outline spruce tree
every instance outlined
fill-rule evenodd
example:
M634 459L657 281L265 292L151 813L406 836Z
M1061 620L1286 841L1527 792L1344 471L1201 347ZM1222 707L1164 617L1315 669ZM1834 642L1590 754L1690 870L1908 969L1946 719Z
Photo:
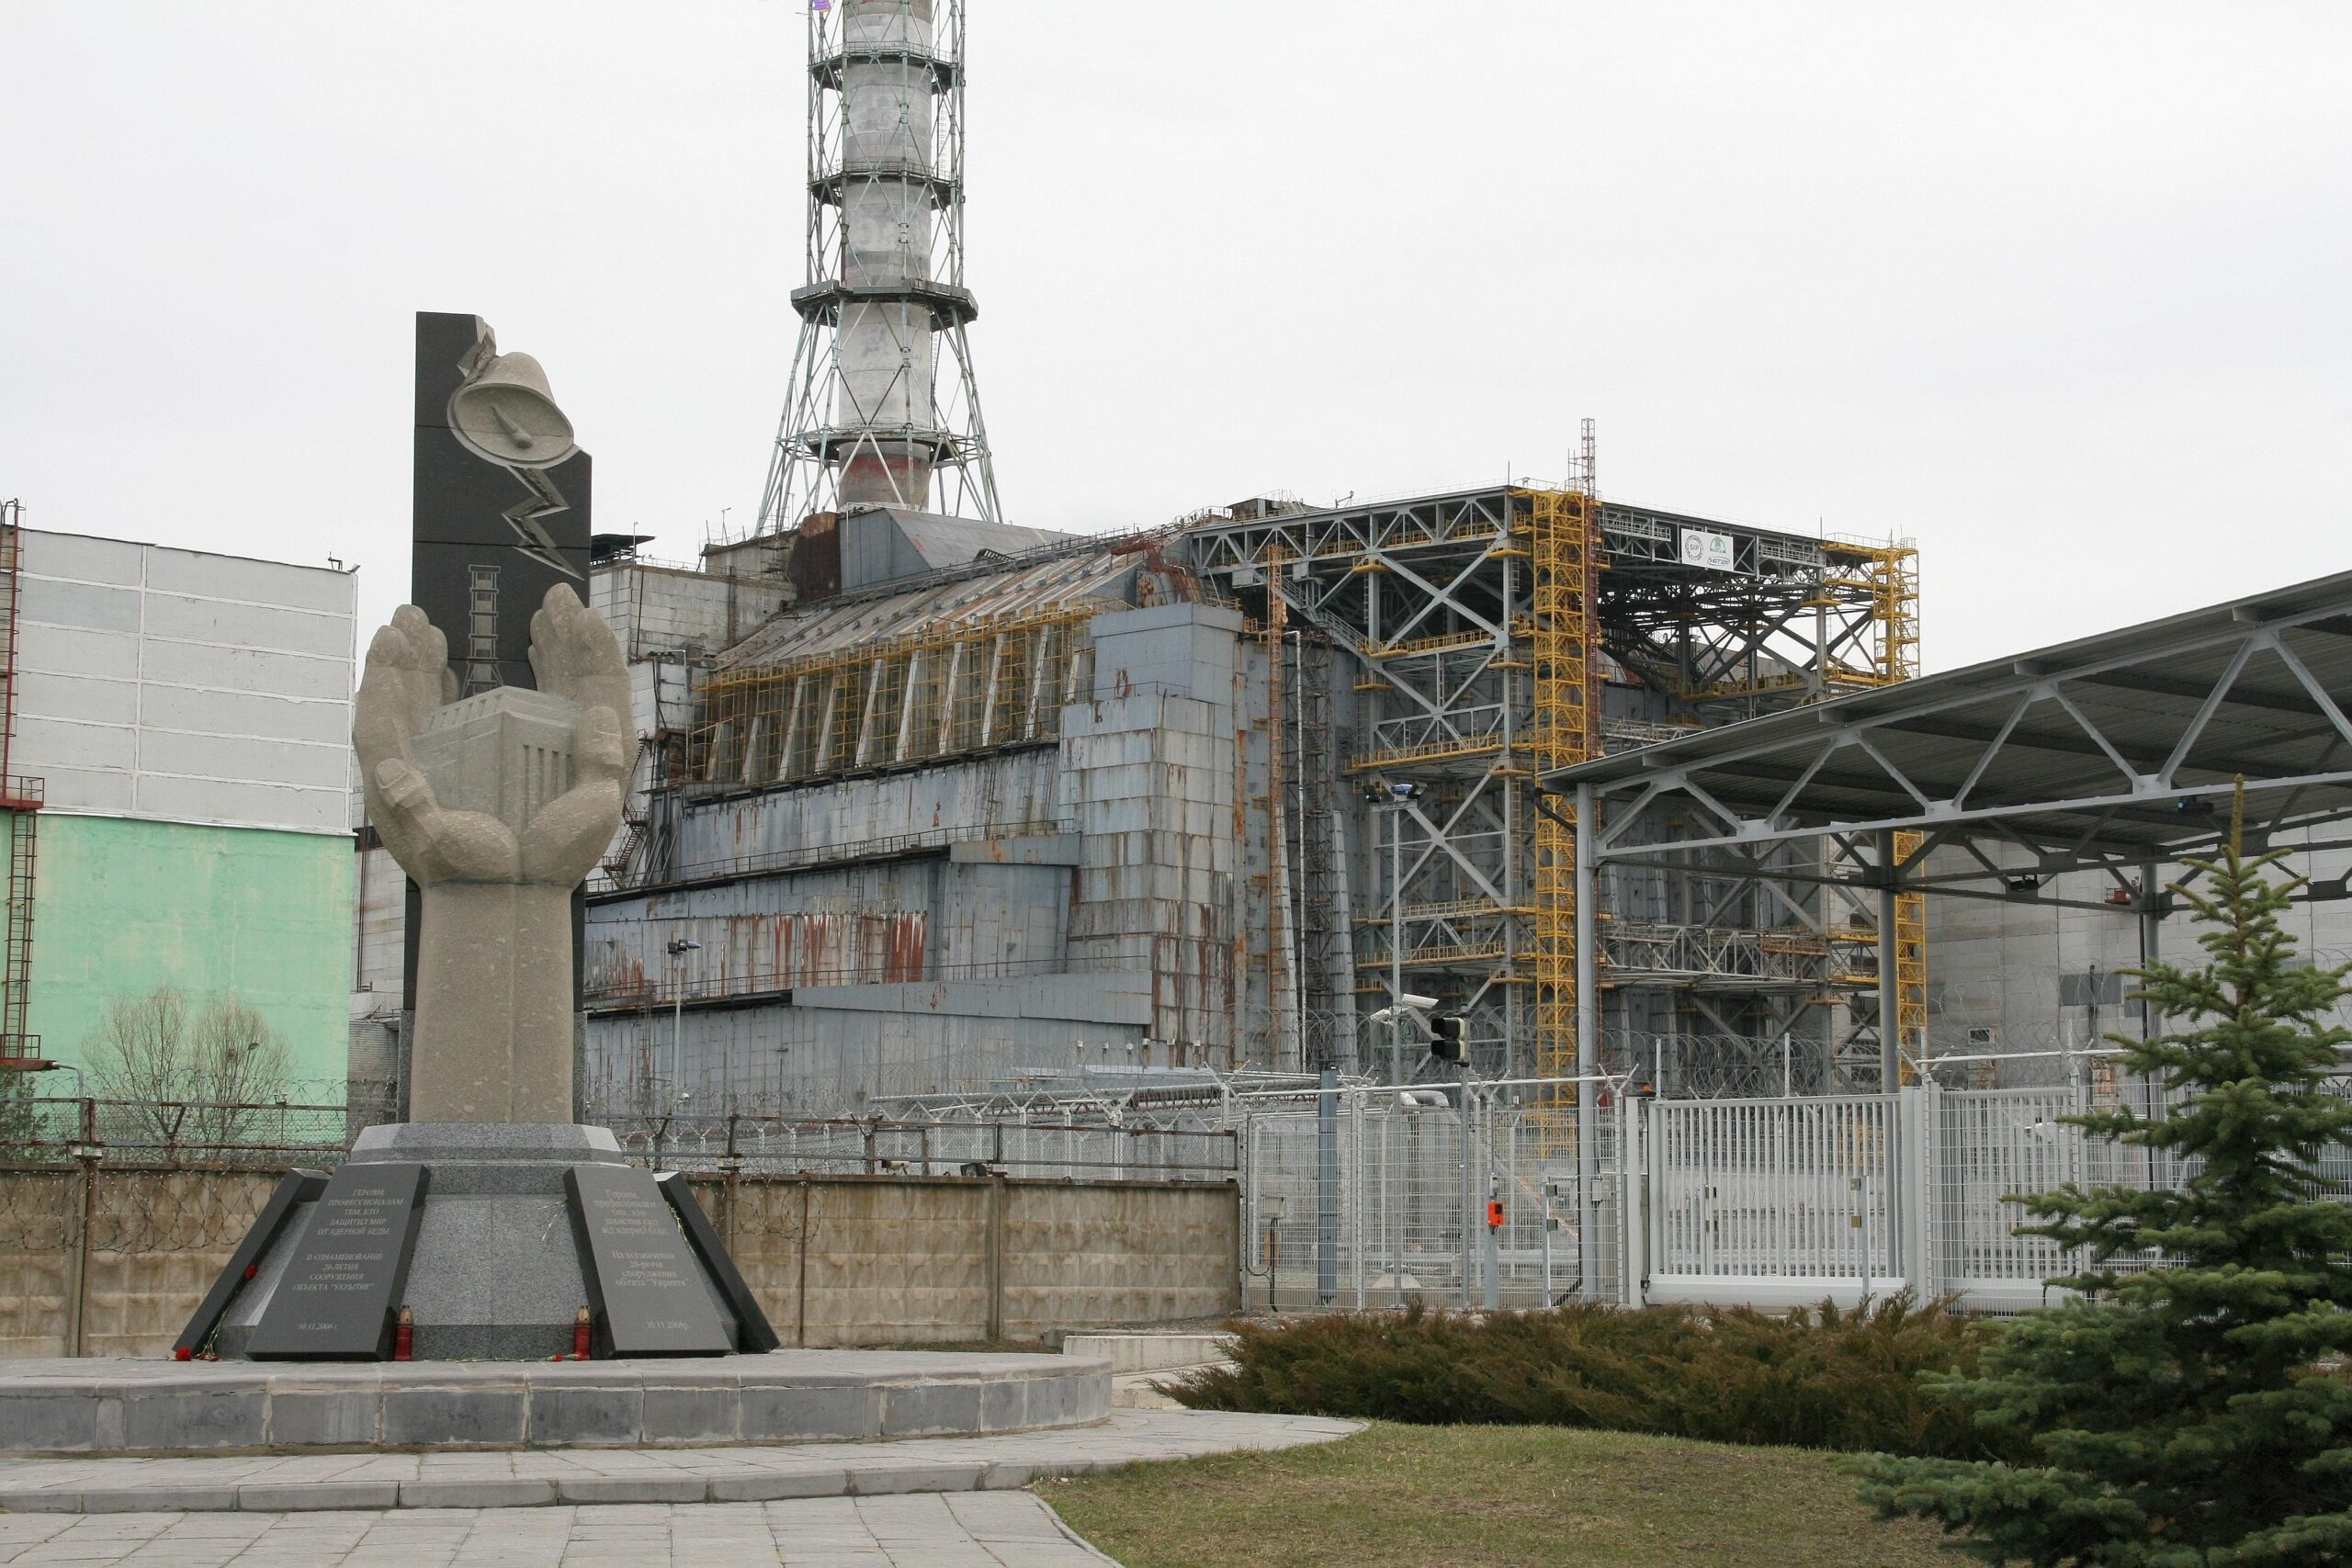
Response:
M2290 965L2294 944L2278 919L2300 879L2267 877L2279 855L2244 855L2242 799L2220 859L2194 863L2203 880L2174 885L2203 923L2201 968L2154 964L2132 973L2170 1032L2147 1042L2114 1035L2124 1068L2162 1082L2174 1104L2153 1121L2129 1108L2071 1118L2093 1138L2178 1159L2183 1175L2175 1188L2067 1186L2020 1201L2035 1222L2018 1228L2080 1250L2079 1272L2052 1282L2079 1294L2013 1324L1973 1375L1934 1377L1939 1391L1970 1407L1990 1451L2031 1457L2013 1464L1873 1457L1858 1464L1865 1496L1885 1514L1935 1518L1984 1562L2152 1568L2352 1563L2352 1211L2317 1163L2352 1141L2352 1107L2328 1088L2349 1031L2324 1023L2346 987L2346 970Z

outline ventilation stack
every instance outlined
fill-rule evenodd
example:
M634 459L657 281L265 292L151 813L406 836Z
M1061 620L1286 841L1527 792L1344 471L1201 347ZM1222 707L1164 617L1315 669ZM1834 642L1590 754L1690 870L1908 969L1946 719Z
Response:
M790 530L812 514L880 505L998 521L993 478L965 333L978 308L962 279L963 0L837 0L812 6L808 19L807 284L791 295L802 328L757 527L763 535Z

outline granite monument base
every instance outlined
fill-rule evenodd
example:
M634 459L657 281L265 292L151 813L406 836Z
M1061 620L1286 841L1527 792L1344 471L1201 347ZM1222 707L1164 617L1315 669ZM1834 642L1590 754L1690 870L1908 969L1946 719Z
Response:
M1093 1425L1110 1416L1111 1362L1096 1357L903 1351L783 1350L720 1358L485 1363L171 1361L106 1358L0 1362L0 1454L178 1454L256 1451L682 1447L967 1436Z
M367 1128L323 1194L296 1193L243 1283L235 1282L216 1325L192 1324L183 1341L196 1357L378 1360L378 1332L403 1307L410 1321L405 1356L417 1361L542 1360L573 1354L582 1321L591 1325L594 1354L723 1354L775 1343L754 1303L739 1312L744 1294L729 1261L702 1256L716 1239L670 1219L670 1200L649 1175L628 1165L608 1129L566 1124L413 1122ZM388 1215L373 1247L340 1239L348 1226L333 1218L337 1182L356 1189ZM399 1181L366 1182L373 1169L424 1174L412 1210L401 1210ZM629 1200L622 1230L609 1198L583 1215L582 1176L589 1191ZM393 1221L413 1225L413 1243L402 1259Z

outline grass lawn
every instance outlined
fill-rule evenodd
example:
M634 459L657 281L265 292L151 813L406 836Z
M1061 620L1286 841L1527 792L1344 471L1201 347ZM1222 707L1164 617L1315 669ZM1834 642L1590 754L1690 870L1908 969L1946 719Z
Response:
M1527 1427L1416 1427L1382 1423L1343 1441L1277 1452L1145 1465L1039 1488L1073 1528L1128 1568L1518 1568L1532 1564L1615 1568L1953 1568L1932 1526L1877 1523L1826 1454L1802 1450L1740 1447L1577 1429Z

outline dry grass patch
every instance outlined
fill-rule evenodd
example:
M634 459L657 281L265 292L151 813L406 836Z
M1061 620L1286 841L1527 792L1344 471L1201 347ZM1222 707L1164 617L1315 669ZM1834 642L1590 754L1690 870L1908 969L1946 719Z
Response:
M1826 1453L1785 1448L1747 1448L1642 1436L1537 1427L1412 1427L1381 1423L1348 1440L1282 1451L1145 1465L1040 1488L1073 1528L1128 1568L1951 1568L1932 1527L1875 1523Z

